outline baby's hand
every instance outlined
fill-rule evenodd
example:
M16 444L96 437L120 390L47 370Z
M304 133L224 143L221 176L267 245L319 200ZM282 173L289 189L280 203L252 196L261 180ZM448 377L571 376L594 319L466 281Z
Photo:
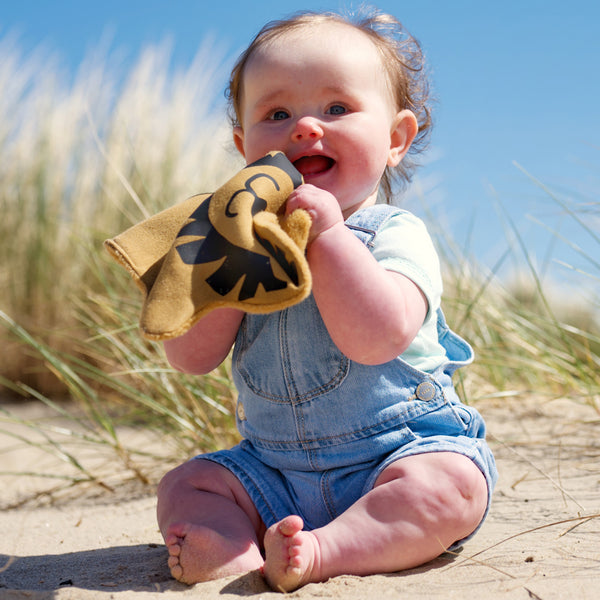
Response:
M335 197L329 192L310 184L303 184L294 190L288 198L286 205L286 216L298 208L306 210L310 214L312 221L311 229L309 234L308 243L312 242L317 236L339 223L343 223L344 221L341 209Z

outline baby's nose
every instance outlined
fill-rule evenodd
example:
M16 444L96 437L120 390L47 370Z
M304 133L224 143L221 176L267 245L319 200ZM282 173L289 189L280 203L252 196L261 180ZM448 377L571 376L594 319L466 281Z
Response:
M291 137L296 141L311 139L320 139L323 135L323 131L318 121L312 117L301 117L296 123Z

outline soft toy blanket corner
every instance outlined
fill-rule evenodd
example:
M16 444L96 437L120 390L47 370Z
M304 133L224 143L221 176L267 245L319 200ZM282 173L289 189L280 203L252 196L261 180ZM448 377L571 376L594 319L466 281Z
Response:
M281 152L272 152L242 170L212 194L197 195L130 228L113 239L106 240L105 247L119 263L126 267L145 296L140 322L141 331L147 339L164 340L182 335L211 310L221 307L236 307L248 312L264 313L283 309L304 299L311 291L311 276L304 253L311 223L308 213L298 209L285 218L284 206L289 194L302 183L301 175Z

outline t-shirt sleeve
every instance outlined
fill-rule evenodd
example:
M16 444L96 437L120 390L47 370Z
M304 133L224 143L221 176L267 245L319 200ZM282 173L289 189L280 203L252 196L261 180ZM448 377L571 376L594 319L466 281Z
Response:
M427 320L435 314L440 305L442 292L442 280L439 259L432 240L424 224L419 218L408 212L403 212L390 218L378 232L373 241L372 251L375 258L385 269L402 274L414 282L422 291L428 301L428 311Z

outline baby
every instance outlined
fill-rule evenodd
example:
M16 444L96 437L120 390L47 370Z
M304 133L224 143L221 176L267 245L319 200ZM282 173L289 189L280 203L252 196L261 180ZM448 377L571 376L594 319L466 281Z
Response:
M234 347L232 369L238 393L237 423L243 442L231 449L198 456L165 475L158 488L158 521L168 549L171 574L180 581L192 583L260 569L273 589L285 591L342 574L363 575L396 571L417 566L461 544L477 530L486 515L497 475L480 414L457 398L451 379L453 372L473 359L470 346L446 326L440 304L442 286L438 257L422 222L406 211L376 202L379 193L390 197L394 172L407 181L413 168L408 156L425 138L430 122L420 48L393 17L374 13L353 21L334 14L305 13L265 26L234 66L229 89L234 121L233 138L247 164L274 150L282 151L301 173L305 182L287 198L286 213L305 208L313 219L306 254L313 281L312 296L291 308L261 316L232 309L213 310L184 335L163 343L170 363L183 372L203 374L217 367Z

